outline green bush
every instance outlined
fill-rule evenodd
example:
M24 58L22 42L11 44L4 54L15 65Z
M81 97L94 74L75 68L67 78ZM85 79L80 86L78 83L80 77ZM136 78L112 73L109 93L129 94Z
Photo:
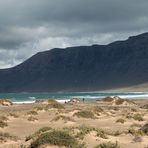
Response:
M119 143L115 143L107 142L108 143L104 143L100 144L94 148L119 148L121 147L117 144Z
M77 112L73 115L79 117L80 119L80 117L84 118L88 118L95 119L94 113L92 111L86 110L82 110Z
M44 144L56 145L60 147L64 146L70 148L77 148L79 145L76 139L67 132L65 131L53 130L53 131L45 133L40 136L34 141L31 143L30 148L36 148Z
M83 139L85 135L90 133L92 131L96 131L96 129L92 127L88 127L88 126L83 125L78 127L79 131L76 136L76 138Z
M81 131L77 133L76 138L83 139L84 138L86 134L88 134L92 131L96 131L97 135L95 135L104 139L108 139L107 138L105 131L101 130L103 129L98 129L93 127L89 127L84 125L83 126L79 126L78 129Z
M53 128L49 127L44 127L42 128L41 128L33 134L27 137L26 136L26 141L28 141L35 137L36 137L43 133L51 130Z

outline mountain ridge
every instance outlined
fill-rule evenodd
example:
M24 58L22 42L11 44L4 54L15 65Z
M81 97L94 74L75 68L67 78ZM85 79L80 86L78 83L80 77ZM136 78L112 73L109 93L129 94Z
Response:
M107 45L102 45L82 46L62 48L54 48L54 49L42 52L39 52L27 60L20 64L12 68L0 70L0 92L42 92L49 91L47 92L64 91L95 91L133 86L148 82L148 33L144 33L139 35L130 37L127 40L114 42Z

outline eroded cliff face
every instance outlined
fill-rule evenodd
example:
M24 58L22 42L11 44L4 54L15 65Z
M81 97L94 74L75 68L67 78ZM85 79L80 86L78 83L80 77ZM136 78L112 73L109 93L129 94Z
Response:
M128 40L115 42L108 45L99 45L87 46L71 47L63 49L54 49L47 51L38 53L18 66L8 69L0 70L0 92L20 92L24 91L31 92L40 91L38 92L53 91L86 91L101 90L117 88L122 87L128 87L130 86L144 83L148 81L148 32L137 36L131 37Z

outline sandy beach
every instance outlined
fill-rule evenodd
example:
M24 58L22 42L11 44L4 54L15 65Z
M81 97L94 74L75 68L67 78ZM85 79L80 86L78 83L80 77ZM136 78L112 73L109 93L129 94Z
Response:
M55 131L60 131L67 132L78 142L81 147L92 148L96 148L99 144L111 142L118 145L122 148L148 148L148 133L139 129L148 123L148 100L134 100L134 102L122 102L121 104L117 104L112 101L98 101L94 103L77 102L73 102L64 104L60 104L56 102L41 102L29 104L14 104L10 106L0 106L0 148L21 148L34 147L33 143L44 134L48 133ZM64 145L59 146L58 144L49 143L45 142L44 144L40 144L36 147L52 148L65 147L69 147ZM37 132L38 130L45 128L41 133ZM57 103L59 105L52 105Z

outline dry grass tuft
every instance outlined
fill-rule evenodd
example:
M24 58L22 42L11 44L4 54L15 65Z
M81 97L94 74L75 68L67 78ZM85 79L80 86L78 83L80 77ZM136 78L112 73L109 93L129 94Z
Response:
M31 116L26 120L31 121L33 122L39 120L35 117Z
M95 116L93 112L89 110L81 110L77 112L72 116L76 116L80 118L88 118L95 119Z
M117 118L116 123L121 123L123 124L127 121L121 118L119 119L118 120Z

